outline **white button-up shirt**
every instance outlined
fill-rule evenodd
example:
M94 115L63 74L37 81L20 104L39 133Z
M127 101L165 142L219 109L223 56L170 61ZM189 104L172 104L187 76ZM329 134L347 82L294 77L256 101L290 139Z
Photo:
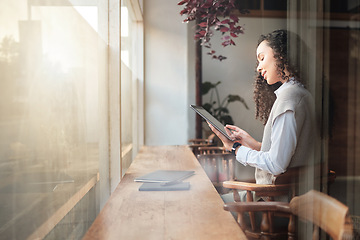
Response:
M270 150L265 152L261 151L253 150L245 146L241 146L238 150L236 156L237 161L238 161L244 165L248 165L259 168L263 170L267 171L274 175L277 175L281 173L285 172L290 162L295 150L297 141L296 134L296 122L294 112L289 110L275 118L272 128L271 141L271 146ZM286 82L280 87L275 91L276 97L282 91L292 84L297 84L290 80L291 81Z

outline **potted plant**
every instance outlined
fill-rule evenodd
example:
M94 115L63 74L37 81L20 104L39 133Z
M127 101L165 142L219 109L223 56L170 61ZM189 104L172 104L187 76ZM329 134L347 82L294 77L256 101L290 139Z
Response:
M234 95L230 94L225 97L225 98L221 100L218 89L217 88L219 84L221 84L220 80L216 83L206 82L202 83L202 95L210 94L210 101L207 103L203 104L203 107L224 125L229 124L234 124L234 122L230 114L228 107L229 104L233 102L241 102L247 110L248 109L249 109L244 99L238 95Z

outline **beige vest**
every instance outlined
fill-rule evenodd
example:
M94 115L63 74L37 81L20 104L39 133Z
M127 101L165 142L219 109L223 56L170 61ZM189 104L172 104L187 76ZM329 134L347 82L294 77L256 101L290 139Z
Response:
M262 142L261 151L269 151L271 144L271 139L272 127L275 119L281 114L289 110L293 111L295 114L296 125L297 129L296 131L297 143L295 151L288 167L294 167L306 165L310 158L313 157L313 149L315 137L313 134L315 133L314 128L315 121L314 120L313 100L311 94L303 87L295 83L280 92L271 110L268 121L265 126ZM273 184L276 178L275 176L268 172L257 168L255 174L256 183L261 184Z

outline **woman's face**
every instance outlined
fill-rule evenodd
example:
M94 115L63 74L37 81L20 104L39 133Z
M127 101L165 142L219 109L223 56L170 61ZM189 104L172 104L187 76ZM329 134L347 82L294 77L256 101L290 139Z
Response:
M268 46L266 41L262 41L259 45L256 52L258 63L257 70L263 77L267 82L270 85L274 84L280 81L283 82L276 65L276 60L274 57L273 49L272 48Z

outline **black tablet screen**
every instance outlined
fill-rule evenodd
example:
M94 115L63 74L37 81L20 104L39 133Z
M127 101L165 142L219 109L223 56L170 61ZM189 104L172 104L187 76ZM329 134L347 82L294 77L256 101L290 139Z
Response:
M227 134L224 128L226 127L214 117L207 111L202 107L200 106L190 105L191 108L207 121L209 122L218 130L225 136L230 140L233 141Z

